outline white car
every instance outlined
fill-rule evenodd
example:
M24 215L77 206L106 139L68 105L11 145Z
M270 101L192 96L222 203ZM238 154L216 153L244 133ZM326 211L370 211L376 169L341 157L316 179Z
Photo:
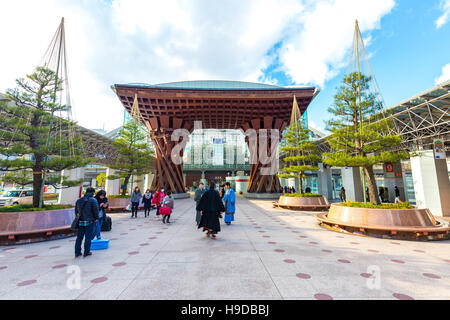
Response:
M32 204L33 196L33 190L21 189L14 189L6 191L4 194L3 193L0 197L0 206L8 206L20 204Z

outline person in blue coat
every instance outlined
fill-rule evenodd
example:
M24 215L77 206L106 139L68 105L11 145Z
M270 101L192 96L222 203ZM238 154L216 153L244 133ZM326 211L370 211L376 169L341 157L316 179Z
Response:
M236 198L234 190L231 187L231 185L228 181L225 185L226 192L222 199L224 202L226 211L225 212L224 222L228 225L230 225L232 221L234 221L235 208L235 204Z

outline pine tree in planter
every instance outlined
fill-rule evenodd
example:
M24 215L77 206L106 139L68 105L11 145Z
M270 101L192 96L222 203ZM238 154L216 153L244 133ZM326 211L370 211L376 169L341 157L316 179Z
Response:
M342 84L334 98L334 105L327 110L335 116L328 124L332 132L328 142L334 152L323 154L325 164L341 167L362 167L367 180L370 202L377 206L380 202L373 169L373 165L389 162L397 162L410 156L405 152L388 152L399 147L402 141L398 135L390 134L393 123L383 117L382 108L376 100L374 94L370 93L369 85L372 78L355 72L345 77Z
M18 89L8 90L6 96L11 102L0 101L0 171L11 172L18 172L30 169L32 173L33 195L33 207L37 209L41 204L43 181L45 175L45 183L57 184L61 187L68 187L76 185L81 181L71 181L60 176L63 170L86 166L90 159L85 159L82 155L83 150L80 138L74 136L74 123L57 116L69 110L69 106L62 105L56 102L56 96L62 89L62 80L58 78L55 72L47 68L38 67L33 74L27 75L26 79L17 79Z
M286 152L287 156L282 160L287 164L278 175L279 178L298 178L300 183L300 192L304 193L303 180L306 171L318 171L317 163L322 159L318 154L318 150L315 144L312 143L309 134L309 130L305 128L303 123L301 120L297 120L291 123L287 133L284 136L286 140L286 145L279 150Z

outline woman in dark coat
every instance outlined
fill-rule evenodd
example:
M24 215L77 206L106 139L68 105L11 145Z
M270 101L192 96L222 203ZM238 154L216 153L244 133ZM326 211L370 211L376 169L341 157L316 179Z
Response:
M149 189L147 189L143 196L142 201L144 205L144 212L146 218L150 213L152 205L152 200L153 196L151 190Z
M101 239L101 227L106 218L106 210L109 206L107 197L106 196L106 191L102 190L101 190L96 194L95 199L97 200L99 208L99 218L97 221L95 232L93 235L93 240L95 236L97 239Z
M207 231L206 237L212 236L213 239L215 239L218 232L220 232L220 223L219 218L221 213L225 211L224 205L219 195L219 192L215 190L215 182L210 182L209 186L209 190L204 193L199 202L196 209L200 211L201 215L201 219L198 228L203 228L203 231Z

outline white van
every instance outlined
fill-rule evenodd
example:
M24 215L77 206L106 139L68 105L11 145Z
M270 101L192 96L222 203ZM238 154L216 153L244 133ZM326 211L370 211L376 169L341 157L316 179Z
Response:
M32 204L33 198L33 190L27 189L12 189L5 192L0 197L0 206L8 206L20 204Z

